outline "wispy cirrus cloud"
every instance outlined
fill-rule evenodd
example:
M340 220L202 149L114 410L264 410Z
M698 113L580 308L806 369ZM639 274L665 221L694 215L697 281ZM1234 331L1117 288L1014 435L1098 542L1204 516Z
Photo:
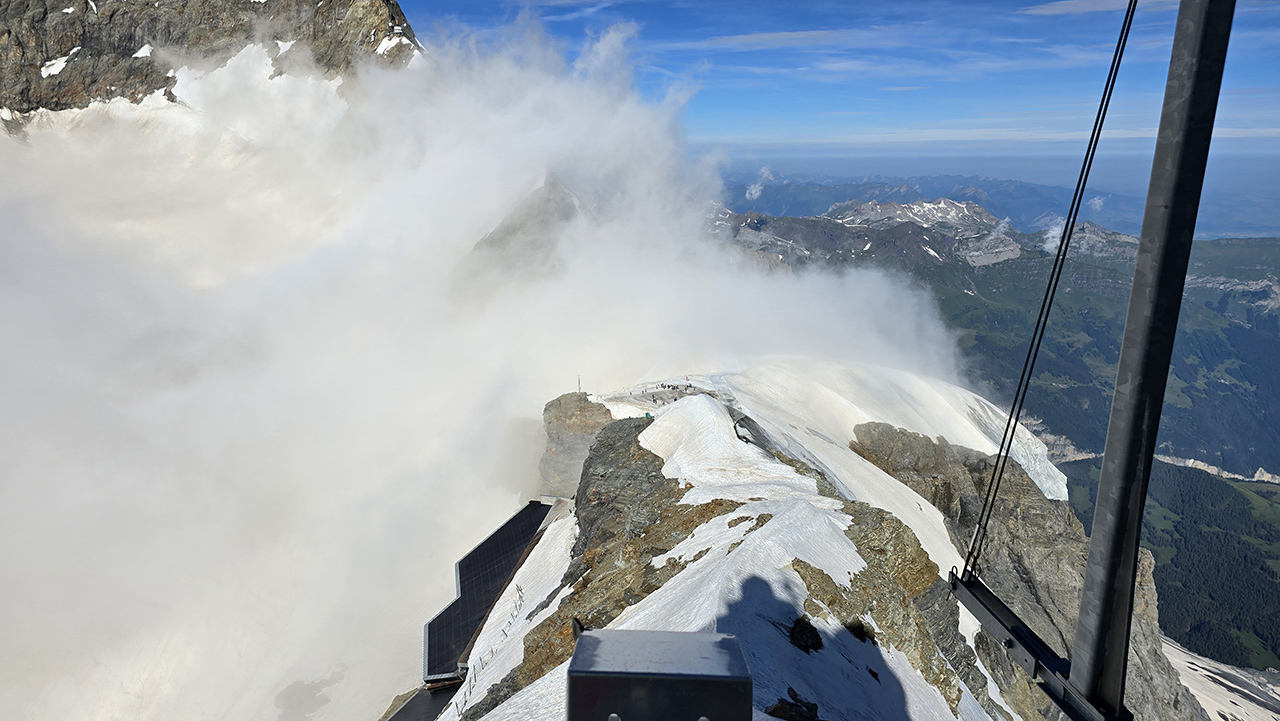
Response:
M830 29L749 33L718 36L695 40L661 43L655 46L663 50L690 50L749 51L792 49L844 48L848 49L887 48L909 47L920 42L920 38L931 36L932 30L925 26L900 25L863 29Z
M753 32L742 35L725 35L681 42L667 42L661 46L665 50L777 50L786 47L804 47L844 45L849 41L850 33L839 29L805 29L805 31L777 32Z
M850 39L850 32L838 30L807 30L799 31L756 33L734 35L711 38L701 42L704 47L758 50L756 49L772 49L792 47L811 47L817 45L845 45Z
M575 20L591 16L602 10L617 4L616 2L598 2L590 4L578 2L559 2L547 4L554 7L581 7L579 9L552 15L545 15L540 19L551 22Z
M1051 2L1029 6L1018 10L1018 14L1043 15L1071 15L1098 12L1104 12L1122 10L1126 8L1128 4L1127 0L1058 0ZM1173 0L1149 0L1144 3L1144 9L1156 9L1164 7L1176 7L1177 3Z
M921 53L888 56L874 55L828 57L814 62L811 68L826 74L843 77L912 78L950 78L965 80L981 75L1044 70L1054 70L1095 65L1106 61L1110 54L1108 48L1095 48L1066 45L1055 45L1036 48L1013 54L968 50L945 49L928 56ZM915 87L904 83L901 87Z
M545 23L551 36L570 40L597 35L607 23L636 22L635 46L645 89L659 95L681 85L697 85L687 115L691 137L732 139L761 133L784 145L810 137L832 140L856 127L869 133L861 142L923 147L931 142L967 147L1041 147L1074 142L1089 128L1113 52L1126 0L1038 0L977 4L960 0L903 0L898 3L768 3L710 0L430 0L434 13L452 7L465 22L484 15L483 6L528 8L555 21ZM1271 89L1280 52L1280 0L1239 0L1217 136L1280 152L1273 130L1280 96ZM1158 120L1178 0L1141 0L1109 123L1112 142L1147 143ZM400 0L408 7L428 0Z

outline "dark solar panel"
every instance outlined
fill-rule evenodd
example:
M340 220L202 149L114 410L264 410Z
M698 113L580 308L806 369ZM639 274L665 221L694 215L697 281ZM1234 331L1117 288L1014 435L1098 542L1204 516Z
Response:
M532 501L456 564L458 597L426 625L424 679L455 674L459 658L502 591L551 507L536 501Z
M441 714L455 695L458 687L439 691L434 694L422 689L393 715L389 721L435 721Z

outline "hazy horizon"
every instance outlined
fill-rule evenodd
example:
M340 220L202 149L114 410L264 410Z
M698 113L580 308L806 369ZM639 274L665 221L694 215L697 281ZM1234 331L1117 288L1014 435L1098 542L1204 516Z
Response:
M725 178L740 182L755 181L766 166L780 183L792 176L817 175L832 179L854 179L868 175L895 178L950 175L1019 181L1040 185L1072 188L1080 171L1081 158L1075 155L1011 156L909 156L867 155L859 156L821 155L785 156L745 152L723 165ZM1212 154L1206 173L1196 238L1235 237L1280 237L1280 218L1267 209L1280 207L1280 156L1250 155ZM1090 175L1089 188L1103 192L1145 199L1152 159L1149 154L1099 156ZM1114 228L1136 233L1136 228Z
M513 33L513 23L533 25L571 58L612 26L629 27L637 90L653 98L679 93L687 97L680 119L689 148L721 158L730 170L749 172L766 164L781 172L851 176L972 175L1073 187L1126 4L1121 0L1071 0L1067 2L966 2L934 0L851 6L824 1L786 4L708 2L691 5L673 0L485 0L481 2L407 0L401 4L420 35L428 37L462 28L491 40ZM1206 203L1219 202L1220 195L1247 191L1261 202L1280 204L1280 86L1273 73L1280 64L1280 4L1243 0L1238 5L1206 185ZM1090 187L1138 197L1145 194L1178 3L1158 0L1140 3Z

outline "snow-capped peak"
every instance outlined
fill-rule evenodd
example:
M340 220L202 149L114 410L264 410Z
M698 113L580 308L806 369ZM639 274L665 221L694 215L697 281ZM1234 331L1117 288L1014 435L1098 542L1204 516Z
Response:
M979 233L988 232L999 225L1000 221L981 206L972 202L959 202L945 197L930 201L917 201L909 204L849 201L833 205L825 215L849 226L889 227L910 222L929 229L938 226L963 233Z

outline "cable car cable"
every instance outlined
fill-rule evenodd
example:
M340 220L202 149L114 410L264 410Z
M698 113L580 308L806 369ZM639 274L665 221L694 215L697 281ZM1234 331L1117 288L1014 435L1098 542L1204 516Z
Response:
M1061 235L1048 282L1004 429L990 480L985 492L984 501L965 560L964 572L966 576L978 574L978 564L987 534L987 529L1012 448L1016 431L1024 406L1036 360L1047 329L1047 323L1065 264L1066 255L1083 200L1088 178L1096 153L1105 119L1114 90L1121 62L1136 10L1138 0L1129 0L1126 12L1079 176Z

